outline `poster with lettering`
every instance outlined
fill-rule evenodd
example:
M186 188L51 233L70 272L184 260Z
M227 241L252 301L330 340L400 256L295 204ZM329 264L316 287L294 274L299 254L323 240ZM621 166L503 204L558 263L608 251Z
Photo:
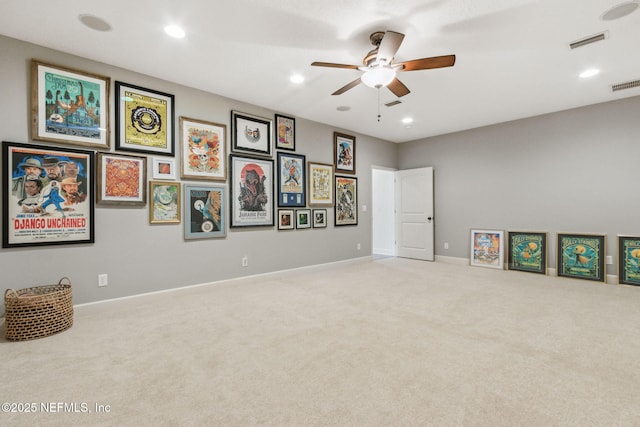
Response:
M336 200L334 209L335 217L335 226L358 225L357 183L357 178L353 177L349 177L335 176L335 194Z
M558 233L557 238L557 275L562 276L588 280L606 282L605 261L605 235L573 234Z
M231 178L230 182L231 192L230 200L231 210L231 216L230 227L274 226L274 203L273 199L274 183L274 161L269 159L245 157L230 154L230 166Z
M542 274L546 274L547 270L547 232L530 232L508 231L508 257L507 268L510 270L515 270Z
M34 139L95 147L109 148L109 93L110 79L107 77L57 65L49 64L32 60L32 135Z
M499 269L503 269L504 251L504 232L501 230L471 229L470 254L470 264L473 266L479 266Z
M3 179L3 248L30 246L81 243L94 243L94 201L93 197L94 153L71 149L51 148L4 141L3 146L3 163L2 167Z
M174 121L175 117L174 106L174 95L169 94L116 81L116 130L116 148L122 150L174 156L175 152Z
M628 236L618 235L618 273L619 283L623 284L640 286L640 236Z

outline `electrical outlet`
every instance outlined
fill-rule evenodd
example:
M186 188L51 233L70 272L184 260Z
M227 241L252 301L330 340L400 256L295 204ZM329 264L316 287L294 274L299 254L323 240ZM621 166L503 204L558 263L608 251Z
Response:
M359 243L357 243L357 250L361 250L361 244Z
M606 264L610 265L614 263L613 262L612 256L606 256Z
M444 242L444 249L447 250L449 249L449 245L448 242Z
M99 274L98 277L98 286L101 287L106 287L108 284L108 275L106 274Z
M248 257L246 256L245 255L242 259L241 264L242 262L242 267L248 267Z

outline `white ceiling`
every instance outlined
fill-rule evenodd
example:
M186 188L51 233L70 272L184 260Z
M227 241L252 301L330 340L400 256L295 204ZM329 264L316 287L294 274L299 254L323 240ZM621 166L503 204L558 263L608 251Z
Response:
M576 107L639 95L640 87L613 93L610 85L640 78L640 9L618 20L604 21L601 14L626 0L306 0L178 0L108 0L100 1L2 0L0 7L0 34L49 47L271 109L290 116L306 118L397 143ZM361 85L337 97L330 94L360 75L360 71L309 66L313 60L360 65L365 54L374 47L369 42L371 32L390 30L407 35L396 56L395 62L427 57L456 54L455 67L399 73L398 77L412 92L400 99L403 103L392 107L378 106L396 99L385 87L380 91ZM112 31L100 32L87 28L77 19L80 14L98 15L112 25ZM567 44L603 31L609 32L606 40L571 51ZM171 39L163 33L164 26L171 23L182 25L187 32L184 39ZM578 79L579 72L596 66L602 73L590 79ZM305 76L305 82L297 86L288 80L294 72ZM405 116L415 119L410 129L400 122ZM339 106L350 106L349 112L337 111ZM201 117L215 122L221 118ZM377 121L378 107L382 118Z

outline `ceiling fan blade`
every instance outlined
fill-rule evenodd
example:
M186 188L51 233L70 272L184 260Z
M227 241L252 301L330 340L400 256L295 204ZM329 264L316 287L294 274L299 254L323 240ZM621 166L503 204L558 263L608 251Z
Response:
M386 31L382 39L378 48L377 60L385 59L387 64L389 64L395 55L399 48L405 36L404 34L399 33L392 31Z
M351 82L331 94L334 95L339 95L353 88L362 82L360 78L357 79Z
M410 91L401 81L396 78L390 83L386 86L395 96L400 97L404 96L410 93Z
M445 55L447 56L442 56L418 59L395 64L396 66L399 65L402 67L398 71L410 71L419 70L440 68L453 66L455 64L456 56L454 55Z
M318 66L336 68L353 69L357 69L360 68L356 65L340 64L336 63L320 62L314 62L310 65L314 66Z

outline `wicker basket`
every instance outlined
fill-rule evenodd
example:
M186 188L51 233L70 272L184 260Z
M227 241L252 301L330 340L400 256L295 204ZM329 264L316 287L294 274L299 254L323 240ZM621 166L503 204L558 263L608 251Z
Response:
M6 339L14 341L29 340L48 336L65 330L71 327L73 323L73 311L71 282L67 277L63 277L57 284L32 287L19 290L7 289L5 293L5 315Z

